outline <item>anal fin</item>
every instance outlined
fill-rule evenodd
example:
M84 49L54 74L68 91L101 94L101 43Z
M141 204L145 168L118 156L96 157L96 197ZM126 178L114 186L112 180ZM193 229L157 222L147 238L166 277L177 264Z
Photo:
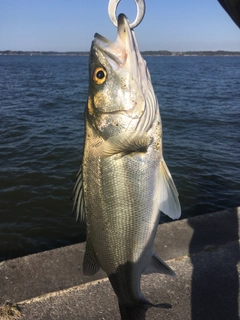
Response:
M154 253L152 256L150 264L147 267L144 271L143 274L160 273L172 276L174 276L176 275L174 271L157 255Z

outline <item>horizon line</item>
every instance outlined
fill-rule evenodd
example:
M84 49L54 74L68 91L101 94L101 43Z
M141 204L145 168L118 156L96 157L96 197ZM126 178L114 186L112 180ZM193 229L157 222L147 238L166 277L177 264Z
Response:
M146 50L140 50L140 52L162 52L177 53L196 52L225 52L240 53L240 51L232 50L225 50L221 49L217 50L177 50L175 51L163 49L156 50L148 49ZM6 52L31 52L38 53L36 52L43 53L88 53L91 51L89 50L73 50L65 51L47 50L12 50L6 49L8 50L0 50L1 53Z

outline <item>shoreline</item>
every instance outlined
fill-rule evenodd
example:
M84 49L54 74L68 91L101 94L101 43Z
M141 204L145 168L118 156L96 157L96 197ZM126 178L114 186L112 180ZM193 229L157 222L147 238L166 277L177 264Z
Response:
M214 51L179 51L173 52L165 50L152 51L150 50L148 51L141 51L142 56L168 56L172 57L181 56L222 56L231 56L238 57L240 56L240 52L236 51L226 51L222 50ZM88 56L90 52L86 51L72 51L68 52L46 51L23 51L19 50L15 51L10 50L6 50L4 51L0 51L0 56L55 56Z

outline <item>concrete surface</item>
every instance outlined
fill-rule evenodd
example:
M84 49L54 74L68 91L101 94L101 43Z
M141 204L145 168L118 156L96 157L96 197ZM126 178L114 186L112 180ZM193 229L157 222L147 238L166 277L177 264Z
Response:
M208 214L184 220L164 224L159 226L155 244L155 251L178 273L176 278L155 274L142 277L142 290L145 296L153 303L172 303L172 309L162 309L152 308L148 310L146 319L217 320L239 320L239 273L240 269L239 260L239 229L240 207L212 214ZM94 319L99 320L120 319L117 304L117 300L108 281L103 272L99 272L93 277L86 277L82 275L82 262L85 244L78 244L0 263L0 304L10 301L18 304L22 314L21 319L26 320L38 319L43 320L63 319L68 320L82 319L80 320Z

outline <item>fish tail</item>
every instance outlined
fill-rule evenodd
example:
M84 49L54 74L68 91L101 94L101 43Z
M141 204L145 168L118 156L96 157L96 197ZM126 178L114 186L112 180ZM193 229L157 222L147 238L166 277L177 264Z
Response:
M142 320L146 319L146 312L148 308L144 306L138 305L139 306L135 306L129 305L131 306L125 305L120 305L119 303L119 306L121 317L122 320Z
M119 306L121 317L122 320L145 320L146 318L146 313L148 309L148 308L152 307L163 308L170 308L172 307L171 304L164 303L160 304L151 304L149 301L149 304L129 305L123 305L119 304Z

